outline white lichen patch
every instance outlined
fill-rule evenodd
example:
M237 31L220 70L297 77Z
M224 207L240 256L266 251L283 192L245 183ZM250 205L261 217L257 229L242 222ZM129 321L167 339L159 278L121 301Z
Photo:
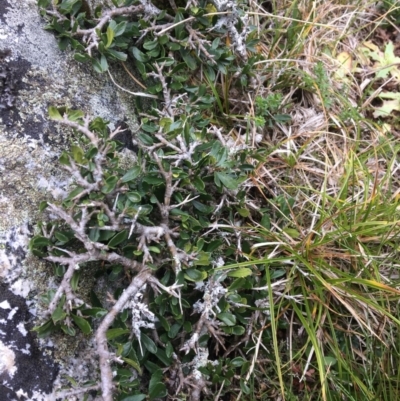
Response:
M10 312L8 315L8 319L7 317L8 320L12 320L16 312L18 311L18 307L14 307Z
M22 297L26 298L30 292L32 288L32 284L29 280L25 280L21 278L19 279L18 279L10 285L10 288L12 292L16 295L22 296Z
M13 351L0 341L0 374L5 373L3 372L8 373L8 374L11 378L15 373L17 369L15 365L15 355Z
M11 309L11 307L8 301L6 300L0 303L0 308L5 309Z
M17 295L23 295L27 296L31 287L25 283L18 283L16 282L20 277L23 270L23 263L28 247L30 233L27 224L24 224L19 227L10 229L4 232L0 236L0 278L7 283L14 286L14 293ZM8 215L7 217L12 217Z
M20 333L25 337L27 334L28 333L23 322L21 322L17 324L17 327Z

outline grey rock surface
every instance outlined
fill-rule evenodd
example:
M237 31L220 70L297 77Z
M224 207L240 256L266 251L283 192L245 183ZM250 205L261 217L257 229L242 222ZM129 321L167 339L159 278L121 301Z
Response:
M0 330L0 401L16 399L46 401L55 400L53 383L60 371L57 382L60 386L60 374L68 374L72 367L77 373L79 365L85 375L88 370L75 358L67 369L56 354L61 348L70 357L80 349L79 339L70 344L54 342L51 347L37 340L31 329L40 316L40 310L36 306L39 295L46 289L53 286L51 268L28 253L28 244L38 217L38 204L50 196L61 199L71 180L59 170L56 161L59 154L73 142L73 135L47 119L48 106L64 106L83 110L91 116L101 116L109 120L112 126L117 126L124 122L129 129L122 139L130 146L132 133L137 129L135 119L131 111L132 98L116 88L106 75L100 76L92 71L91 67L76 63L70 53L60 51L53 33L44 30L45 21L40 18L36 0L0 0ZM121 78L115 70L115 77Z

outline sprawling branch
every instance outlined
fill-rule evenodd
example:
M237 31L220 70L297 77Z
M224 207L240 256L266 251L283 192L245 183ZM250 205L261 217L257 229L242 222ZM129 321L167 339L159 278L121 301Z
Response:
M97 345L97 351L99 356L101 377L101 386L103 401L113 401L113 376L111 366L112 354L109 352L106 335L107 331L113 323L116 317L123 309L128 301L137 294L140 289L144 286L151 276L151 271L144 268L138 275L134 277L130 285L125 290L106 316L104 318L96 332L95 336Z

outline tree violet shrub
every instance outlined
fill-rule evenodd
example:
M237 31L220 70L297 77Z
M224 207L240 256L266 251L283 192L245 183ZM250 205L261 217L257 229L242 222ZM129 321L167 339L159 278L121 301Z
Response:
M71 48L77 61L90 63L98 73L109 72L116 62L133 64L145 83L143 92L132 92L141 121L140 131L132 138L138 149L127 166L122 161L123 144L118 141L119 128L111 130L103 118L86 116L82 111L50 107L49 116L74 132L74 144L60 155L59 162L74 180L68 194L61 202L44 202L40 207L53 217L39 224L39 233L31 239L30 247L33 254L54 263L60 282L57 289L45 295L47 319L35 329L40 338L59 330L74 337L78 329L95 340L100 375L81 391L96 390L104 401L173 398L196 400L214 398L213 394L249 393L248 373L254 353L255 339L249 334L264 322L255 303L265 298L266 291L253 292L251 288L266 285L258 273L264 269L229 265L248 261L252 243L257 240L257 233L251 229L263 218L264 212L250 194L253 172L264 153L255 146L260 140L245 102L230 96L231 90L245 92L254 87L257 77L252 66L259 58L255 48L257 40L245 12L247 6L238 1L187 1L183 7L171 0L168 10L161 10L150 1L111 0L90 11L85 2L77 0L38 0L42 14L48 21L47 29L55 31L62 49ZM96 265L97 275L109 282L113 293L105 300L93 289L89 299L81 294L81 273L89 265Z

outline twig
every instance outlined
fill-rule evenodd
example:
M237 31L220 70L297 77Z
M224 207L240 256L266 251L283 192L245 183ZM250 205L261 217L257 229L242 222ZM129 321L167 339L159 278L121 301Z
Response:
M97 345L97 352L99 356L100 366L101 386L103 401L113 401L113 375L110 363L112 356L108 349L106 332L113 323L116 317L122 310L131 297L134 297L151 276L151 270L145 269L136 276L133 279L131 283L125 290L106 316L105 316L96 332L95 336Z

